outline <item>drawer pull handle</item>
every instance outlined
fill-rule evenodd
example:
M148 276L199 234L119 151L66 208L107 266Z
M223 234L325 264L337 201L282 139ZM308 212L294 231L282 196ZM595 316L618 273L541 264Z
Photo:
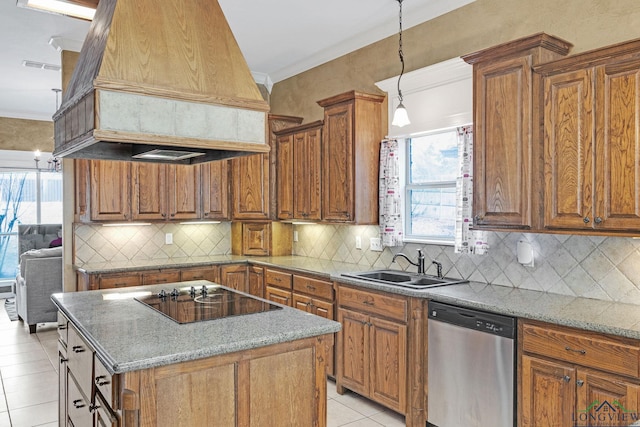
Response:
M571 378L569 375L565 375L563 378L564 381L568 383L570 382Z
M576 384L580 387L582 387L584 385L584 381L582 380L577 380Z
M77 409L79 409L85 407L86 405L84 404L82 399L75 399L77 400L73 400L73 406Z
M364 304L368 306L374 306L376 302L368 300L364 300L363 303Z
M566 351L569 351L581 354L581 355L585 355L586 354L586 350L580 350L572 349L571 347L567 346L565 348Z
M95 384L98 386L104 386L110 384L110 381L107 380L106 377L101 375L95 378Z
M58 330L66 330L67 328L67 326L65 325L59 325L58 328Z
M75 353L81 353L85 351L86 350L82 347L84 346L73 346L72 349Z
M316 289L315 287L311 285L308 285L306 286L308 290L313 291L317 290Z
M274 280L277 282L281 282L282 281L281 278L276 277Z

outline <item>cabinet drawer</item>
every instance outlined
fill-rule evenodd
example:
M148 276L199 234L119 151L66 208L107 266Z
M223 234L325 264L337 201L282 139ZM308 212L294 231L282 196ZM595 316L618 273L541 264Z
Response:
M280 288L275 288L268 285L265 290L265 299L287 306L292 306L292 292L290 291L284 290Z
M292 289L292 274L269 269L266 269L265 280L266 285L277 287L284 289Z
M537 354L584 366L629 376L636 377L640 374L639 367L640 348L597 333L583 332L549 326L542 326L523 323L523 351Z
M208 266L206 267L197 267L185 269L181 270L181 281L200 280L207 280L213 282L219 282L219 271L217 266Z
M331 301L333 301L333 289L332 282L325 281L302 276L295 275L293 278L293 289L298 292L304 293Z
M93 414L90 410L90 402L87 396L80 392L80 388L71 375L68 378L67 403L67 411L69 420L73 426L89 426L93 425Z
M112 274L100 276L99 281L99 289L106 289L122 287L137 286L141 284L140 278L138 274L124 273L126 274Z
M80 335L74 326L69 323L68 334L68 368L75 378L80 389L88 399L92 396L93 372L93 351Z
M340 306L346 307L373 314L406 322L407 320L408 305L407 300L402 298L374 293L367 291L363 291L351 288L340 286L338 289L338 301Z
M113 391L118 389L114 383L118 378L117 374L112 376L100 361L94 355L94 368L95 372L94 377L94 385L103 397L108 405L112 408L118 408L117 395L118 394Z
M166 283L179 282L180 280L180 270L162 270L164 271L146 272L142 274L142 284L145 285Z

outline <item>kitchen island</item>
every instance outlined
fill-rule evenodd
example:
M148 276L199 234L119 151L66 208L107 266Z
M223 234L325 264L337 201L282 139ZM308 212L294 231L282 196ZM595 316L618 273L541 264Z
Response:
M159 426L326 426L326 381L325 366L334 333L341 329L338 323L286 307L256 313L181 324L135 299L178 288L218 287L207 280L120 289L56 294L51 297L59 309L60 355L60 425L66 425L69 419L75 425ZM234 292L244 298L252 298L246 294Z

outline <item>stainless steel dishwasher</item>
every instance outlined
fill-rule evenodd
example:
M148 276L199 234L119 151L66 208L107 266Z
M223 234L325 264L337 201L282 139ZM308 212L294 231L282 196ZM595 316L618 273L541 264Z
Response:
M513 427L515 423L515 338L516 322L514 318L430 301L428 305L428 427Z

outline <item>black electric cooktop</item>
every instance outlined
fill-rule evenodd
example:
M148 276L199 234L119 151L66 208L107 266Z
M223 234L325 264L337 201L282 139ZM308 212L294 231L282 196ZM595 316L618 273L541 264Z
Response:
M208 286L175 288L171 290L162 290L157 293L141 297L135 297L136 300L181 324L217 319L233 316L252 314L283 308L259 299L224 288L218 285L210 285Z

